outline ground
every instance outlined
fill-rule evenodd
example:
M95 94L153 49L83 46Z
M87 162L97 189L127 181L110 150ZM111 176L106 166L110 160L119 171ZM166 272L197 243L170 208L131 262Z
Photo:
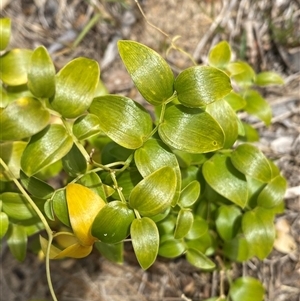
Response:
M33 48L42 44L47 47L58 69L75 57L84 56L96 59L100 63L102 79L110 92L124 94L142 102L118 56L116 45L117 39L132 39L148 45L163 55L176 73L191 64L187 56L172 49L166 57L166 51L175 36L181 36L175 44L192 55L199 64L206 63L209 49L218 42L224 39L230 42L235 57L249 62L257 72L268 70L277 71L284 79L285 87L271 87L261 91L272 106L274 116L271 126L267 128L256 120L250 120L259 131L262 138L257 145L267 156L273 159L287 179L289 187L285 197L286 209L276 220L277 229L283 240L279 240L270 256L262 262L254 259L242 265L234 264L231 273L233 278L243 275L249 275L259 278L266 288L265 301L300 301L300 263L299 258L300 232L300 74L300 4L295 0L222 0L197 0L175 1L144 0L140 2L148 21L163 30L163 34L146 22L134 1L27 0L1 1L1 16L10 16L13 24L13 37L10 47ZM94 252L87 258L79 260L71 259L50 263L54 285L59 301L96 301L139 300L158 301L203 300L219 293L220 272L204 273L194 268L180 258L172 261L159 259L149 270L144 271L138 266L131 249L127 246L124 265L112 264ZM4 242L0 257L0 292L1 300L14 301L51 300L46 283L44 262L29 252L24 263L19 263L13 259ZM88 23L98 13L98 20L76 47L70 47Z

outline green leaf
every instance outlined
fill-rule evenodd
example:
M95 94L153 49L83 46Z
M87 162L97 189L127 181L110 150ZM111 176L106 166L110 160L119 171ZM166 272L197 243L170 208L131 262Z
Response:
M63 166L65 172L72 177L75 177L85 173L87 169L87 163L86 159L75 144L74 143L70 151L62 158L62 162Z
M80 116L80 117L76 119L73 125L73 134L80 140L84 140L93 136L100 133L100 122L99 118L95 115L91 114L87 114L87 115Z
M210 65L216 68L223 68L230 62L231 56L231 49L229 44L225 41L221 41L210 50L208 58L209 65Z
M171 167L167 166L159 169L146 177L134 187L129 197L129 203L131 207L139 211L142 216L153 216L158 214L166 210L172 203L176 189L176 175L174 171Z
M170 239L171 240L167 240L160 244L159 248L158 255L168 258L175 258L181 255L182 255L185 250L185 245L183 241L182 240Z
M7 231L9 226L9 220L8 215L4 212L0 212L0 241L3 238Z
M278 206L282 201L284 197L286 191L287 185L286 179L280 175L272 179L264 188L260 193L257 200L258 205L265 208L272 208Z
M172 206L175 206L179 198L181 187L181 174L177 159L175 155L171 151L164 143L159 140L155 139L150 139L145 142L143 146L135 151L134 156L135 162L138 169L142 176L145 177L149 175L159 169L159 168L167 166L172 167L176 175L176 191L172 202Z
M0 195L0 199L2 202L2 210L10 217L8 218L14 219L20 221L28 220L37 217L37 215L31 206L23 195L18 193L10 192L5 192Z
M118 47L121 58L135 85L143 97L150 103L155 106L160 105L172 96L174 91L173 90L174 75L170 67L167 63L158 53L144 45L133 41L118 41Z
M199 251L191 248L189 249L188 249L186 253L186 260L194 266L203 270L211 270L215 268L215 263L210 260L209 258Z
M104 96L101 96L94 99L90 107L90 112L98 116L100 123L100 127L103 132L114 141L124 147L130 149L136 149L142 146L144 141L148 136L152 130L152 120L149 114L141 105L126 97L115 95L108 95Z
M256 75L253 69L248 63L242 61L238 61L236 62L230 63L226 66L231 75L231 77L238 85L246 87L250 86L254 83L256 76Z
M190 240L185 238L185 243L187 247L187 248L196 250L202 253L206 253L209 249L212 249L213 242L213 238L212 234L207 231L204 235L200 236L199 238Z
M49 54L48 55L47 49L43 46L39 46L41 47L36 48L33 53L30 62L28 72L28 87L34 96L39 97L45 98L49 98L54 95L55 91L55 68Z
M157 256L159 247L159 235L157 227L154 221L153 222L150 218L144 217L143 218L134 220L131 225L130 231L132 242L133 247L138 261L141 267L145 270L151 266L154 262Z
M233 91L232 90L229 94L224 97L224 100L226 100L233 110L236 111L243 109L246 105L247 103L245 99L240 95Z
M0 79L7 85L11 86L15 86L22 85L27 83L27 75L28 67L33 51L26 49L14 49L5 53L4 55L0 56Z
M33 136L24 151L21 160L21 166L23 170L28 176L32 176L43 168L57 161L66 155L69 151L73 145L73 141L72 137L68 135L65 128L61 125L57 124L51 124L41 132Z
M179 202L178 201L179 206L184 207L189 207L193 205L198 199L200 195L200 193L201 187L199 182L195 180L191 182L181 191Z
M235 280L230 286L229 294L232 300L235 301L261 301L264 299L264 295L265 291L263 286L261 282L257 279L251 277L247 277L245 276Z
M178 100L184 105L188 107L200 107L205 106L213 102L221 99L227 95L232 89L230 82L230 78L223 72L215 68L207 66L197 66L186 69L179 74L175 80L174 86L177 93Z
M113 262L121 264L123 263L124 245L124 243L108 244L101 242L96 242L95 245L96 249L97 248L101 255L102 255L107 259Z
M194 219L193 214L189 209L181 209L178 214L176 222L176 225L174 233L174 238L176 239L180 239L185 237L186 235L190 230L193 224Z
M67 64L56 76L56 90L55 95L51 102L52 107L64 117L69 118L75 118L82 114L88 109L92 102L99 79L100 71L98 63L93 60L85 58L76 58Z
M127 205L119 201L112 201L102 208L95 218L92 227L92 235L97 238L104 243L108 243L112 244L120 242L126 238L129 234L130 230L130 226L135 217L133 209L129 209Z
M274 214L268 210L261 207L256 207L254 210L246 212L243 216L242 221L242 229L250 248L250 253L262 260L267 257L272 250L275 237L274 218Z
M18 179L20 176L20 164L21 156L27 144L26 142L20 141L16 141L14 142L5 142L0 144L0 153L2 160L6 163L9 168L9 169L13 176L14 177ZM1 164L0 166L0 180L3 181L8 181L12 180L12 177L8 174L7 173L2 166Z
M226 198L235 204L244 209L248 199L248 191L246 179L244 175L235 168L232 164L230 160L230 154L221 153L216 154L210 159L204 163L203 168L203 174L206 181L213 189Z
M11 20L8 18L1 18L0 21L0 51L3 51L8 46L10 38L11 32Z
M228 103L224 100L222 99L207 105L206 110L206 112L210 114L219 124L223 130L224 131L225 139L224 143L223 148L230 148L235 142L238 136L238 129L237 118L235 113Z
M231 160L236 169L237 169L244 174L256 179L262 182L267 182L271 181L272 177L272 171L269 162L262 152L258 148L253 145L249 144L241 144L232 152L231 156Z
M258 74L257 74L255 82L256 85L260 86L279 85L283 85L284 83L284 81L280 75L274 72L266 71L268 72L262 72Z
M53 202L53 210L55 214L56 217L65 225L69 227L71 226L69 218L69 214L67 205L66 194L65 190L59 190L55 192L52 202Z
M224 133L220 126L211 116L211 115L199 108L188 108L181 105L176 105L168 108L165 113L165 120L160 124L158 132L161 138L166 144L173 148L192 153L203 153L215 151L223 147L224 141Z
M50 197L55 192L54 188L45 182L35 177L28 177L25 173L21 171L20 175L20 179L23 186L29 193L38 198L46 199Z
M248 244L246 239L243 236L239 235L232 239L224 242L223 251L225 256L231 260L233 261L242 262L249 260L252 257L249 251L250 248Z
M224 205L220 207L219 207L215 221L217 230L221 238L226 241L230 240L235 237L240 228L241 216L242 216L241 212L239 208L235 206L228 206Z
M206 234L208 231L208 225L207 221L196 215L195 216L192 226L189 231L185 237L187 239L194 240L199 238Z
M7 243L12 254L18 261L22 261L24 260L26 256L27 242L27 237L25 227L21 225L15 224L10 224L9 231L8 229L7 236Z
M266 125L270 125L272 116L272 113L270 105L267 102L260 94L260 93L254 90L247 90L245 93L244 97L247 103L246 107L243 109L249 113L254 115L264 122Z
M255 142L259 141L259 134L257 130L249 124L242 122L243 132L243 136L245 137L240 137L239 139L246 142Z
M49 122L50 118L50 114L48 110L44 107L40 101L34 98L30 97L22 97L12 102L1 112L0 119L0 140L20 140L31 136L39 132L46 127Z

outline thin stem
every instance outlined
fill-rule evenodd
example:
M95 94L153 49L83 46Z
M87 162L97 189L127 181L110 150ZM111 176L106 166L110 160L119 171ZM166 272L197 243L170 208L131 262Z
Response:
M116 181L115 171L111 171L110 173L112 181L113 181L114 185L114 187L117 191L122 202L125 203L126 203L126 200L122 192L122 188L118 186L117 179Z

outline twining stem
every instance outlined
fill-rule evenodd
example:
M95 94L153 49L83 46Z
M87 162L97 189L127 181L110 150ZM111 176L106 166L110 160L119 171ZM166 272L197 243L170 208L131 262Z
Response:
M7 174L12 180L31 206L38 216L43 224L47 233L48 237L48 242L46 256L46 270L47 280L50 292L52 297L54 301L58 301L55 294L52 283L50 269L50 251L51 245L53 238L53 234L51 229L46 219L35 203L31 198L23 187L19 182L14 176L5 162L0 158L0 163L3 167Z

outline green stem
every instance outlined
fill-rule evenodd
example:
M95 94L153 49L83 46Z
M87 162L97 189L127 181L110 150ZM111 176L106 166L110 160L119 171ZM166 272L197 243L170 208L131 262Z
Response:
M116 181L115 171L111 171L110 173L112 181L113 181L114 185L114 187L117 191L121 200L124 204L126 204L126 200L122 192L122 188L118 186L117 179Z

